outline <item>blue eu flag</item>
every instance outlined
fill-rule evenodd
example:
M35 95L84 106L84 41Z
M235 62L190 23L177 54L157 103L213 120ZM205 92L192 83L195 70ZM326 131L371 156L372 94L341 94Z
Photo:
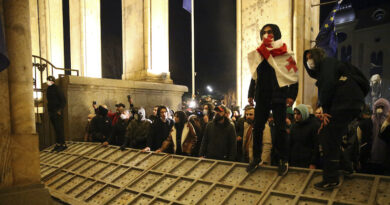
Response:
M186 10L190 13L191 13L191 1L193 0L183 0L183 8Z
M10 63L8 59L7 54L5 40L3 33L3 31L1 19L0 20L0 72L2 71L9 66Z
M316 38L316 46L324 49L328 56L335 57L336 57L337 49L337 34L335 31L335 20L334 22L336 12L338 11L340 7L341 1L339 1L334 7L330 13L329 14L322 26L321 25L320 31Z

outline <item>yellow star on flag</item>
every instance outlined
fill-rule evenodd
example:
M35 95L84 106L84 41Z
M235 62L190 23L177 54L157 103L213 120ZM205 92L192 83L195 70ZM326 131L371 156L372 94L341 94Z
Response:
M325 28L328 28L330 26L327 24L325 24Z
M333 11L335 14L337 10L335 9Z
M333 21L334 19L333 15L330 19L330 21Z

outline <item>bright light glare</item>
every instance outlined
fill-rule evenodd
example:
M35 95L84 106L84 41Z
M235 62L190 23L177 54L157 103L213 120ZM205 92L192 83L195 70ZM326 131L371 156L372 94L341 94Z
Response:
M213 88L212 90L211 86L207 85L209 86L206 87L209 92L213 92Z
M196 102L193 100L192 99L189 105L190 108L195 108L196 106Z

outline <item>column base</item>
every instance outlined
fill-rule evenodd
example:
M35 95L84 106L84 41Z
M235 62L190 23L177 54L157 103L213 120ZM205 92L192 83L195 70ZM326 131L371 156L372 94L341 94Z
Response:
M122 75L122 79L125 80L143 81L150 82L166 83L173 84L173 82L171 78L170 77L170 73L168 72L157 74L150 72L147 70L140 70L142 71L137 71L125 73Z
M21 186L17 186L2 188L0 190L0 205L6 204L21 205L29 204L34 205L45 205L60 204L60 203L54 200L51 196L49 192L45 187L43 184L31 184L33 185Z

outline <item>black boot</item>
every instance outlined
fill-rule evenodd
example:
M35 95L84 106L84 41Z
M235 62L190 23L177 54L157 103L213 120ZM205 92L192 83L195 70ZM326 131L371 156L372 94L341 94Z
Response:
M60 147L60 145L58 144L54 145L56 146L50 151L53 152L57 152Z
M261 159L255 159L250 163L249 164L246 169L246 170L248 173L252 173L258 168L260 163L261 163Z
M287 161L283 160L279 160L278 169L278 174L279 176L283 176L287 174L289 165Z
M60 146L57 151L58 152L59 152L63 151L67 149L67 146L64 144L60 145Z

